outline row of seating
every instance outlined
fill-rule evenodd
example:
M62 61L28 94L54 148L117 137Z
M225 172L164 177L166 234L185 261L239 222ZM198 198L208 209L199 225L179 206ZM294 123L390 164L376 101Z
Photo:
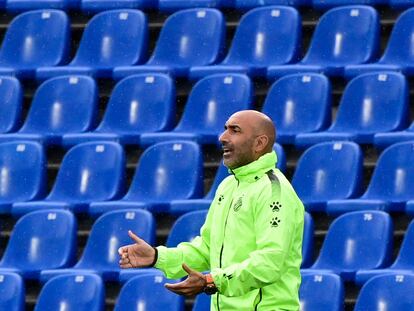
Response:
M414 8L404 11L396 21L383 56L376 62L379 51L380 31L380 19L376 10L369 6L355 5L331 9L320 17L305 56L300 61L301 49L301 16L294 7L273 6L254 9L242 16L227 55L225 55L225 17L219 10L206 8L182 10L170 15L164 23L151 57L147 62L148 26L145 14L137 10L111 10L94 15L86 26L75 55L69 63L70 21L65 12L57 10L42 10L25 12L15 17L7 29L0 51L0 75L16 75L20 78L42 80L60 75L75 74L89 75L94 77L119 79L136 73L165 73L173 76L197 79L213 73L241 73L274 79L290 73L321 72L330 76L353 77L360 73L382 70L400 71L407 75L413 75L414 49L411 40L414 29Z
M191 90L179 122L175 125L176 111L175 82L165 74L139 74L125 78L115 85L101 121L97 126L98 104L98 93L96 81L86 76L63 76L50 79L41 84L35 93L27 116L22 126L22 87L16 78L0 76L0 96L3 104L0 110L0 142L5 142L26 140L39 142L46 146L56 145L68 148L80 143L95 141L112 141L127 145L137 145L145 147L155 143L174 140L192 140L201 144L218 145L218 138L227 119L236 111L253 108L253 84L247 76L239 74L220 74L208 76L195 84ZM350 81L343 92L334 122L332 120L331 83L325 75L315 73L289 75L278 80L270 87L261 110L272 118L277 127L277 143L294 145L298 148L306 148L317 143L331 141L352 141L362 144L372 144L381 149L395 143L414 139L414 121L409 127L409 88L406 78L399 73L382 72L361 75Z

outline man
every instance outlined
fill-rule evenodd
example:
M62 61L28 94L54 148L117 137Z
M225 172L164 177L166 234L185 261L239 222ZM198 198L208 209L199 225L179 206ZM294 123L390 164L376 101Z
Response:
M219 138L223 148L223 161L232 174L223 181L218 188L199 236L190 243L184 242L174 248L159 247L153 248L130 231L129 235L137 243L119 248L120 266L125 268L154 266L164 272L168 278L180 278L188 274L184 281L173 284L165 284L168 289L178 294L189 296L205 292L212 295L211 310L237 310L241 311L264 310L268 311L287 310L299 310L298 292L300 283L301 250L304 218L304 208L290 184L284 176L276 167L277 158L273 148L275 137L275 128L270 118L257 111L247 110L235 113L226 122L224 131ZM199 271L211 270L209 274L203 274Z

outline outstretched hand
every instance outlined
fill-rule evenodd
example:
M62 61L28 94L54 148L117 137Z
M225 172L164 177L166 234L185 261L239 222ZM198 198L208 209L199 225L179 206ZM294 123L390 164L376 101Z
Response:
M195 270L193 270L184 263L183 262L182 267L187 273L188 277L183 281L175 284L165 283L165 287L171 291L177 294L187 296L193 296L198 294L202 292L206 285L206 281L205 276L201 273Z
M147 267L154 263L155 255L156 253L153 247L140 238L131 231L128 232L129 237L136 243L120 247L118 251L120 257L119 264L121 268L138 268Z

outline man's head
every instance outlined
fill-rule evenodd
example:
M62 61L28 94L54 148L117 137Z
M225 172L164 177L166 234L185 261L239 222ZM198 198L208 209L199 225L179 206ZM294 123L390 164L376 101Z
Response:
M230 169L234 169L245 165L256 160L264 154L272 151L275 138L275 128L271 119L263 113L252 110L244 110L235 113L228 119L225 125L224 130L219 139L223 147L223 156L224 164Z

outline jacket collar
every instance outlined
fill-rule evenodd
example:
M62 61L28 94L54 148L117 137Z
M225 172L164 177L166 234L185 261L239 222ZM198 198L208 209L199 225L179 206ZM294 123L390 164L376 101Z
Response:
M235 177L238 181L242 181L253 182L261 178L264 174L270 170L275 169L277 161L277 154L273 151L265 154L258 159L246 165L237 168L233 170L229 170Z

